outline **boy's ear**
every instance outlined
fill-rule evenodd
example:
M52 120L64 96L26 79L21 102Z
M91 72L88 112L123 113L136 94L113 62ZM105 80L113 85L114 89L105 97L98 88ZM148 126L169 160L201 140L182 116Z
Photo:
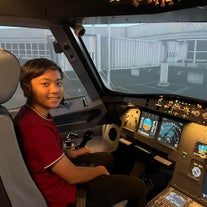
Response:
M22 87L24 94L26 97L30 97L31 95L31 86L29 84L25 83L21 85L23 86Z

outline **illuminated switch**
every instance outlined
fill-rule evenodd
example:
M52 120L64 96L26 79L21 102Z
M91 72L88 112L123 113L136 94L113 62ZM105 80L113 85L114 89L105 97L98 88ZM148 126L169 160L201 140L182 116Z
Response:
M184 152L183 151L182 158L187 159L187 154L188 153Z

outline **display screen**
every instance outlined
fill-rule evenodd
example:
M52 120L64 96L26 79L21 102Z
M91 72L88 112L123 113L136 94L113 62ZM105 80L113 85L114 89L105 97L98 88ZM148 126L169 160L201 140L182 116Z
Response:
M207 174L206 174L203 185L201 197L207 201Z
M170 192L165 198L165 200L172 204L174 205L172 206L179 207L183 207L186 203L187 201L183 196L179 195L175 192Z
M166 118L162 118L161 126L160 128L158 140L159 142L164 144L170 147L177 149L179 144L181 134L183 126L183 123L179 122Z
M138 128L138 132L147 136L151 138L155 138L156 133L157 129L158 122L159 120L159 116L152 113L151 113L144 111L143 111L141 115L139 124Z
M204 159L206 159L207 157L207 144L206 143L198 142L195 144L194 153L195 155L200 157Z

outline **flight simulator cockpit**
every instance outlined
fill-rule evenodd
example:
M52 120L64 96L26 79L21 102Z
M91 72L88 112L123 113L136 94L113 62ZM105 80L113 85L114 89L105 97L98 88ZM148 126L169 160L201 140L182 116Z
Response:
M184 207L188 206L193 207L207 206L207 130L206 123L199 120L202 124L189 121L191 120L181 118L181 115L173 116L173 109L171 115L166 109L165 113L159 113L160 107L158 108L147 105L144 107L137 106L141 103L134 99L131 109L127 110L122 117L123 127L122 137L120 141L125 144L132 145L137 149L143 153L145 158L148 156L150 160L157 162L166 170L172 167L173 169L168 185L157 195L147 203L147 207L156 206ZM165 178L164 172L163 174L163 181ZM150 106L153 110L149 110ZM193 113L193 109L189 111ZM150 171L154 171L152 167ZM158 178L161 182L162 178Z

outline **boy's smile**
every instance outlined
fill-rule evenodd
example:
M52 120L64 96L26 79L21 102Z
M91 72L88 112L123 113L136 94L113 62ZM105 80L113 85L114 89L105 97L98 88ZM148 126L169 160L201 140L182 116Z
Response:
M56 70L49 69L47 70L46 70L44 74L31 80L31 97L29 101L29 104L39 113L46 118L50 109L58 107L59 104L63 98L64 89L63 91L63 89L61 76L60 72Z

